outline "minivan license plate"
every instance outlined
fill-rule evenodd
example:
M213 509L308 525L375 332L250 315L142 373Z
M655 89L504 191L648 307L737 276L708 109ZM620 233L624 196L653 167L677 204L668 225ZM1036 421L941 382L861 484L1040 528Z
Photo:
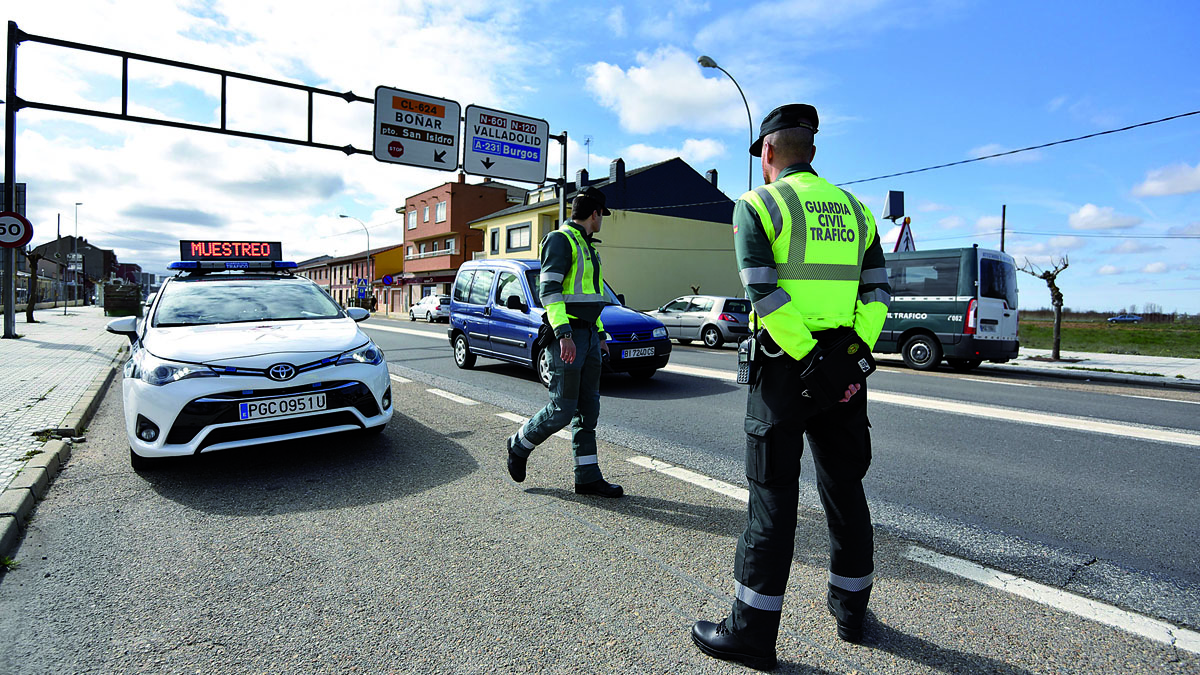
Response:
M245 420L256 419L308 412L326 409L326 393L316 393L289 397L239 403L239 420Z
M651 356L655 356L655 351L654 347L643 348L627 349L622 351L622 358L626 359Z

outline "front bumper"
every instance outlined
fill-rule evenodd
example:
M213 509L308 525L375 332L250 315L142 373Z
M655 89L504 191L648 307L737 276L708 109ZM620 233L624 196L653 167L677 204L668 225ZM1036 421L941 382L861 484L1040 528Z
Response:
M150 458L189 455L216 450L311 437L319 435L386 425L392 416L390 382L386 362L378 365L358 364L328 367L301 374L286 383L277 383L262 377L240 375L187 379L161 386L153 386L137 378L124 377L122 390L127 434L130 446L137 455ZM310 393L325 393L327 406L324 410L249 420L239 420L239 404ZM157 438L148 442L138 436L139 427L148 422L158 428Z
M605 370L615 372L626 372L639 370L660 369L668 364L672 348L672 344L668 338L648 340L626 341L609 340L608 344L610 357L605 360ZM648 350L653 348L653 355L632 356L626 357L625 354L632 350Z

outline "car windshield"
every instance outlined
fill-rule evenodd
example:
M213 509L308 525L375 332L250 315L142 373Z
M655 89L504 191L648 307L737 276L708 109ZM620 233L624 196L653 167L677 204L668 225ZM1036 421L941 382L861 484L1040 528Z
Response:
M541 306L539 281L540 277L540 270L528 270L526 273L527 280L533 296L533 304L536 306ZM606 301L612 305L622 305L615 293L605 280L604 285Z
M174 280L161 291L158 306L153 318L153 325L157 327L189 326L228 323L291 320L332 319L343 317L343 313L333 300L318 287L305 280L268 277L234 279L213 277Z

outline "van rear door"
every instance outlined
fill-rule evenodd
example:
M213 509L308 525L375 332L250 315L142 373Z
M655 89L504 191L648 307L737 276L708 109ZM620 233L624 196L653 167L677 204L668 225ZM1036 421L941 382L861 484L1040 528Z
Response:
M1017 340L1018 326L1017 271L1013 258L1005 253L978 248L978 281L976 303L977 314L976 339L987 340Z

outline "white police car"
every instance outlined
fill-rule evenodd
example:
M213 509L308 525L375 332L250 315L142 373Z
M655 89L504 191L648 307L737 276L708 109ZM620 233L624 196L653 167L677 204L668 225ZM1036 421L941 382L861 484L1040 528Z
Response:
M130 316L109 322L108 331L129 336L133 350L124 368L123 405L134 470L149 468L154 459L358 430L381 432L392 416L390 380L383 353L355 324L370 315L360 308L341 309L326 292L310 280L292 275L295 263L279 261L280 243L210 242L181 242L181 257L192 259L170 264L178 274L164 283L142 323Z

